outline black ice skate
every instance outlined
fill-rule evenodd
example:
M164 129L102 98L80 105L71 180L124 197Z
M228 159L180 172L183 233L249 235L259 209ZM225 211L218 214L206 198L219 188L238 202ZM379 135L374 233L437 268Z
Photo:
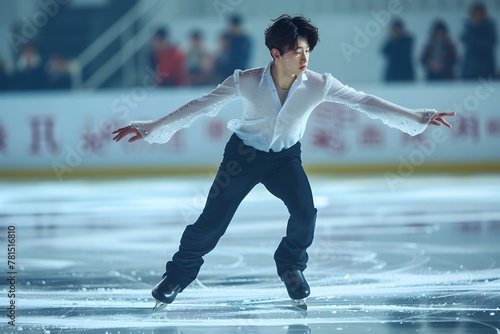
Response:
M310 288L301 271L299 270L291 270L283 273L281 278L285 285L288 293L292 301L292 305L302 310L307 310L307 306L305 300L310 294Z
M156 299L156 304L153 311L158 310L173 302L177 295L181 290L181 288L179 284L173 281L166 276L152 289L152 296Z

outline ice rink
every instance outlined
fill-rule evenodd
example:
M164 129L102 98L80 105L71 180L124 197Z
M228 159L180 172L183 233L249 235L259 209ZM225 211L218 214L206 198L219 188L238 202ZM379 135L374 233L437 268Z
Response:
M2 292L0 298L4 316L0 326L1 333L121 333L238 333L314 334L325 333L387 333L391 334L428 333L500 333L500 175L450 176L412 176L391 184L382 174L369 177L310 176L318 212L316 239L309 251L309 266L304 273L312 289L307 313L293 309L285 289L275 272L273 253L284 233L288 214L284 205L261 186L256 187L242 204L227 232L215 250L206 257L198 280L194 282L164 311L152 313L154 302L149 291L161 278L165 263L176 250L184 226L194 222L202 208L213 176L207 175L196 177L173 177L127 180L0 182L0 219L2 247ZM8 229L15 235L15 257L13 267L8 267L7 245L13 241L8 238ZM15 312L6 308L15 303Z

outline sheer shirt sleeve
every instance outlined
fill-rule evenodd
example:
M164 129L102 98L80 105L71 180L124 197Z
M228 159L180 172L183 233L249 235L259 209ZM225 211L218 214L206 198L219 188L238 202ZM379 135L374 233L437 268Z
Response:
M325 90L325 100L328 101L342 104L352 109L358 110L373 119L378 119L388 126L398 129L413 136L420 134L425 130L433 116L437 113L435 109L409 109L379 98L354 89L342 83L329 74L325 74L327 82Z
M146 141L150 143L166 143L178 131L183 128L189 127L195 120L202 116L208 116L213 117L221 110L223 106L235 99L239 98L240 94L239 89L239 76L240 72L238 69L234 74L226 79L223 83L219 85L212 91L197 99L193 100L171 113L157 120L151 121L133 121L129 124L135 127Z

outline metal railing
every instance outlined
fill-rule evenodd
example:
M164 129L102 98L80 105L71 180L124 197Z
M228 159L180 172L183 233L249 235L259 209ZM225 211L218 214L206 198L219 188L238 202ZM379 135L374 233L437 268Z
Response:
M100 87L115 73L125 65L132 66L130 60L135 55L150 41L155 28L173 18L211 17L217 17L218 13L215 7L218 1L226 2L234 6L233 10L248 17L262 16L274 10L283 10L281 1L257 0L235 0L197 1L194 9L192 1L139 0L134 6L113 24L79 55L73 64L73 87L92 89ZM306 8L309 13L317 11L323 14L334 13L361 13L385 8L388 0L351 0L347 1L319 0L307 2L300 0L286 0L287 6L286 11L297 12ZM399 0L410 11L442 12L446 10L466 10L473 0ZM114 54L101 63L97 64L96 59L104 54L111 44L117 42L119 46L118 50L113 50ZM483 0L493 16L500 10L500 0ZM141 71L133 70L123 72L129 76L138 76ZM86 69L91 68L92 61L96 70L92 69L88 75L84 75ZM133 82L139 78L128 78L127 83Z
M133 57L137 52L143 48L145 44L150 42L154 28L163 22L176 15L175 2L170 1L152 0L140 0L127 12L104 32L75 59L73 67L73 87L78 88L94 89L98 88ZM119 47L114 54L101 64L99 64L98 68L86 77L83 75L84 71L97 57L101 56L108 49L111 44L119 41Z

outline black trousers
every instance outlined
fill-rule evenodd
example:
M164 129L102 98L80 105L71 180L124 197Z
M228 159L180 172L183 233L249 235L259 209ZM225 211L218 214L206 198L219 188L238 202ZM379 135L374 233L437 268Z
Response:
M288 270L305 270L308 259L307 249L311 244L313 240L317 210L314 206L310 184L301 164L301 154L300 143L279 152L263 152L246 145L233 133L227 144L224 153L223 160L210 190L204 210L195 223L187 226L182 236L178 252L174 254L172 261L167 262L165 274L178 282L184 290L197 276L203 263L202 257L211 251L225 232L240 203L256 184L261 183L274 195L282 200L290 213L285 237L283 237L274 255L278 276Z

